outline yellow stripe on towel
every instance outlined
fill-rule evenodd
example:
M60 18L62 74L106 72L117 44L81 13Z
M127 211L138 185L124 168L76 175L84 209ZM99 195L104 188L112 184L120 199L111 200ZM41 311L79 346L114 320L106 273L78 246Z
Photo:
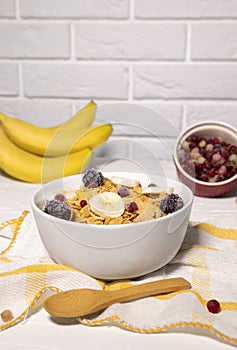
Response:
M214 236L218 238L226 239L231 240L236 240L237 242L237 231L236 229L226 228L219 228L211 224L205 223L201 223L197 225L198 228L208 233L209 234Z

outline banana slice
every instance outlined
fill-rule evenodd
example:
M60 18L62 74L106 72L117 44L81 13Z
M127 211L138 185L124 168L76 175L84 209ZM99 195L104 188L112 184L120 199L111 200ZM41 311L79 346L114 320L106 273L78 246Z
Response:
M161 188L157 186L152 186L154 187L148 187L144 189L143 188L142 194L149 195L157 195L157 196L161 193L173 193L174 189L175 188L170 187L165 189L163 188Z
M96 195L91 198L89 202L92 211L93 211L98 215L102 217L110 217L112 218L117 217L123 214L125 207L125 205L123 201L120 196L116 193L110 192L104 192Z
M111 178L111 179L115 184L131 188L135 187L140 185L140 182L136 180L132 179L119 177L114 176L112 177Z

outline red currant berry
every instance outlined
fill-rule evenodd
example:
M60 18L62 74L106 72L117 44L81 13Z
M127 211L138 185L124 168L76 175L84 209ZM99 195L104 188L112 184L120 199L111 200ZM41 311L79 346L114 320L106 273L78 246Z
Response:
M190 150L196 147L196 144L192 142L189 144L189 148Z
M82 208L86 206L87 205L87 201L85 200L81 200L80 203L80 205Z
M199 149L199 153L202 155L205 155L206 153L205 148L204 147L200 147Z
M206 155L206 159L209 163L212 159L212 153L211 152L207 152Z
M95 183L92 183L87 186L88 189L92 188L96 188L99 186Z
M129 194L129 190L125 187L120 187L118 190L118 195L119 193L120 197L123 197L121 198L128 196Z
M210 181L209 180L209 179L207 175L203 173L200 177L200 180L206 182Z
M232 175L228 172L226 172L225 177L225 179L229 179L231 176Z
M58 201L64 202L66 199L65 195L60 193L56 194L54 198L56 200L60 200Z
M194 143L198 144L200 140L200 138L196 135L191 135L191 141Z
M220 312L221 308L220 307L220 303L216 300L214 299L212 299L207 302L207 307L208 311L212 313L216 313Z
M127 207L127 211L131 213L135 213L138 209L138 207L136 203L134 202L130 202Z
M221 149L221 154L223 158L228 159L229 155L230 155L228 151L224 148Z
M207 170L211 169L212 166L211 163L206 161L204 164L205 166L206 171Z
M207 172L209 178L212 177L216 176L215 175L215 170L213 169L208 170L208 174Z

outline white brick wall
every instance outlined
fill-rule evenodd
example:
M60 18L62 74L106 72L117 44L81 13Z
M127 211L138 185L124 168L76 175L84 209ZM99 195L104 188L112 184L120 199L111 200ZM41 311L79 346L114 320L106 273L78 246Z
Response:
M207 1L198 0L136 0L135 5L135 13L138 18L147 18L149 19L153 18L158 19L162 18L183 19L183 20L190 19L201 19L206 18L210 19L217 18L237 18L237 13L236 0L205 0Z
M14 59L19 58L23 59L30 58L69 58L70 53L69 40L69 24L45 23L43 24L38 22L36 23L6 23L0 24L0 41L1 45L0 50L0 58L12 58Z
M17 0L20 1L20 13L23 18L29 18L27 19L36 18L61 19L125 19L129 17L129 0L39 0L41 1L33 0Z
M1 0L0 9L0 18L14 18L15 16L15 1L13 0Z
M191 56L193 60L237 60L237 23L221 23L215 22L211 23L207 23L193 23L192 28Z
M3 62L2 64L0 61L0 86L1 96L7 96L5 97L16 96L16 98L19 94L19 83L18 68L17 64L13 63L7 63Z
M104 63L93 65L74 63L62 63L54 62L54 64L50 63L24 63L23 65L22 80L24 93L26 97L37 97L72 98L79 98L94 99L98 98L119 99L127 99L128 95L128 68L124 65L114 65L110 66Z
M89 59L130 60L183 60L185 53L185 25L181 23L170 24L162 23L135 23L125 21L118 23L91 23L89 24L81 23L75 26L76 50L76 57L79 59Z
M141 65L135 65L134 70L134 97L138 99L148 98L149 99L237 99L237 66L234 64L225 64L211 63L203 64L189 63L175 64L171 64Z
M7 113L43 126L51 126L63 121L93 98L100 105L127 102L154 109L156 115L150 128L158 134L163 136L169 150L179 130L198 120L214 119L226 121L237 127L237 0L231 0L78 0L0 0L0 110ZM162 150L155 137L149 136L142 129L135 131L120 123L115 129L114 136L115 141L122 137L133 139L134 143L131 149L137 149L138 140L155 152L159 149L160 157L169 158L169 151ZM97 122L105 122L110 120L115 123L127 118L117 115L98 113ZM137 117L129 115L128 119L135 123Z

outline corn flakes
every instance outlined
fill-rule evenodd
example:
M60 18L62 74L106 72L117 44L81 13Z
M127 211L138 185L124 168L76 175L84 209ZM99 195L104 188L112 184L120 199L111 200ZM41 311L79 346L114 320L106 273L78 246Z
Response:
M155 219L165 215L160 209L159 206L160 201L166 194L164 191L159 194L142 194L142 187L140 184L132 188L128 188L128 195L122 198L124 202L125 209L122 215L115 217L102 217L95 213L90 207L89 202L91 198L97 194L105 192L113 192L117 194L121 185L115 184L112 180L105 178L104 184L95 188L88 188L82 185L79 189L75 190L75 195L68 198L67 202L74 212L74 221L81 223L110 225L119 224L128 224ZM133 214L126 209L130 202L135 202L138 208ZM86 201L87 205L83 206L81 204L82 200Z

